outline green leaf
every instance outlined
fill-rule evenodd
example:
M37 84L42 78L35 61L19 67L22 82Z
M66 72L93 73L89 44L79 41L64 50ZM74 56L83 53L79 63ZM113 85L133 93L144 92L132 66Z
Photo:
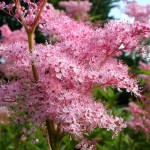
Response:
M140 69L140 73L143 74L150 76L150 70L145 69L141 68Z

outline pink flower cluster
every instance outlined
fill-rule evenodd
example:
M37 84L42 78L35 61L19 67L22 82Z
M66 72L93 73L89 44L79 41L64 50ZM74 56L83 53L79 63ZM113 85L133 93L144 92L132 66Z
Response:
M29 53L25 43L16 43L8 47L1 46L0 51L0 55L4 54L5 63L1 65L6 65L4 70L5 74L13 76L13 75L17 76L18 80L9 83L1 86L0 94L1 100L1 105L6 103L11 104L18 104L18 109L15 114L25 114L18 118L19 122L31 121L38 125L44 121L48 118L60 125L60 127L63 131L68 132L75 135L79 138L83 138L83 134L87 134L97 127L106 128L112 130L116 133L121 130L122 127L124 127L123 120L119 118L108 115L104 107L101 103L95 102L92 101L92 95L90 92L91 85L96 83L94 79L97 80L101 78L94 75L95 71L91 71L80 64L73 59L67 57L66 53L61 51L59 46L48 46L38 45L34 48L36 49L32 57ZM34 59L36 63L40 75L40 79L37 84L33 82L33 78L31 66L31 60ZM12 63L10 63L7 65L7 60L11 60ZM107 85L112 84L108 82ZM26 116L28 112L29 116Z
M149 136L150 132L150 118L149 114L150 108L150 100L142 100L142 105L144 106L140 106L134 103L135 102L130 102L129 105L128 111L131 112L132 116L131 120L130 120L127 122L128 126L132 128L137 132L139 132L139 131L144 133Z
M139 5L137 2L134 1L132 2L127 3L126 8L127 8L125 12L126 12L126 14L130 16L135 18L135 21L139 21L147 23L150 23L150 5L144 6Z
M76 1L70 0L72 1L63 1L59 2L59 5L62 7L66 8L66 13L72 17L76 18L77 19L79 18L83 20L87 20L88 16L88 12L90 11L92 4L93 3L91 3L87 0L82 1L78 0L80 1L74 0Z
M47 118L58 125L62 131L72 134L74 134L76 139L83 139L84 135L90 133L97 127L104 128L111 130L116 134L127 125L123 124L123 119L108 114L102 103L94 101L91 90L98 87L112 86L118 88L119 90L123 88L130 92L131 92L138 96L139 92L137 82L138 80L133 78L128 72L128 67L114 57L120 49L129 50L137 46L139 40L139 36L150 30L150 28L144 24L140 23L131 24L125 23L118 23L114 21L109 22L104 28L94 29L82 23L76 21L57 11L49 4L47 4L43 12L40 22L41 23L40 27L42 31L49 35L54 34L60 39L53 45L40 45L36 44L32 53L29 52L28 45L26 41L19 41L11 44L5 41L0 47L0 56L2 56L6 63L0 65L3 71L7 76L15 76L16 80L0 86L0 105L15 105L17 109L16 112L18 122L23 123L27 121L32 122L36 125L43 123ZM39 76L39 80L35 82L32 71L32 65L34 61ZM39 2L38 5L34 4L34 8L38 8ZM27 21L29 17L27 13Z
M0 28L2 39L0 39L0 43L13 43L17 41L26 41L27 42L28 41L27 38L26 34L24 30L25 29L17 30L16 30L12 32L8 26L9 25L4 25L0 27Z
M95 139L91 141L92 140L84 139L77 145L76 144L76 148L79 149L80 148L82 150L95 150L96 149L96 145L97 141Z

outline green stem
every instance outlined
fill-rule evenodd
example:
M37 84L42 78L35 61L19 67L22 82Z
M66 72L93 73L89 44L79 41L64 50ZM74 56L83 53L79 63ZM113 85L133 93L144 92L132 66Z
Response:
M27 32L28 38L29 50L31 54L32 54L32 53L34 49L33 50L34 46L34 32ZM39 79L38 73L36 68L34 60L32 60L32 68L33 76L36 83Z
M99 6L101 0L97 0L97 3L94 10L92 14L94 16Z
M40 18L46 4L47 0L43 0L43 2L40 8L40 10L36 18L35 19L31 30L34 32L38 24L38 22Z
M51 148L49 149L54 150L59 150L60 148L60 143L63 136L62 135L60 132L60 131L56 126L56 129L54 123L50 122L50 120L46 120L46 124L48 132L49 137L49 141Z
M46 124L48 132L49 140L50 150L59 150L60 146L60 144L62 137L63 137L61 132L57 126L52 122L49 121L51 120L46 120ZM31 54L33 53L34 49L33 50L34 46L34 32L27 32L28 38L29 50ZM38 82L39 80L39 78L36 66L34 62L34 60L32 60L32 70L35 82Z
M81 18L80 14L81 16L80 11L80 0L77 0L78 4L78 8L79 12L76 19L79 21L81 20Z
M28 42L30 54L32 54L34 50L34 33L36 28L38 24L38 22L41 16L41 14L47 1L48 0L43 0L43 2L40 8L40 10L38 14L35 19L31 29L28 28L24 18L22 14L21 13L21 6L19 0L16 0L17 9L20 16L21 22L22 20L23 25L25 28L28 38ZM46 120L46 124L48 132L49 140L50 150L59 150L60 146L61 138L62 140L63 135L57 126L52 122L49 121L51 120ZM32 60L32 70L35 83L36 82L40 81L39 80L39 76L34 60Z
M44 0L42 4L39 12L37 16L34 21L33 25L31 29L26 29L26 24L23 24L26 30L28 36L29 50L31 54L32 54L32 53L34 49L34 33L36 28L38 24L38 22L40 18L43 11L44 7L46 4L47 0ZM34 60L32 60L32 70L35 82L37 82L39 79L39 77L36 67Z
M28 38L28 40L29 50L31 54L33 52L34 42L34 32L27 32Z
M122 133L120 131L119 135L119 139L118 146L118 150L121 150L122 136Z
M16 0L15 2L17 11L23 26L24 26L24 27L27 33L29 30L25 21L25 19L22 14L21 11L21 7L20 0Z

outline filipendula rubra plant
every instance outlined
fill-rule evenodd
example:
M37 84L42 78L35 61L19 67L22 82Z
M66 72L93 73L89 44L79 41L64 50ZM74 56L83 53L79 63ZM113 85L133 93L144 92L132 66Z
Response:
M59 149L60 142L64 134L73 135L74 140L82 141L76 146L84 150L95 149L95 147L90 140L83 138L98 127L113 131L115 135L123 128L127 125L123 124L123 119L108 114L103 104L93 100L91 90L98 87L112 86L120 89L124 88L138 96L139 94L137 82L138 80L133 78L128 72L128 67L121 62L116 60L114 56L118 53L119 49L130 50L135 47L137 47L139 35L149 31L149 27L143 24L137 23L133 25L126 23L118 23L114 21L109 22L104 28L94 29L81 22L74 21L67 16L54 9L46 0L41 0L37 3L29 0L23 0L28 5L27 9L21 6L19 0L15 0L14 4L5 5L4 1L0 4L0 8L17 18L23 25L27 34L28 42L24 42L18 41L12 44L6 43L1 44L0 49L0 54L5 61L1 66L6 76L15 76L15 79L5 84L1 85L0 94L0 105L10 105L16 106L16 119L18 123L32 122L35 126L40 125L46 122L46 124L49 136L50 149L55 150ZM58 41L53 45L40 45L34 44L34 32L38 24L42 31L49 35L53 34L57 35ZM12 6L15 11L13 15Z

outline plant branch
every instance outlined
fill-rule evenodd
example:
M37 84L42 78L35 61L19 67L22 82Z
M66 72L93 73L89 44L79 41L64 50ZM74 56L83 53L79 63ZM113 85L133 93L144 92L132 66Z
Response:
M24 27L26 31L27 33L29 30L26 24L25 19L22 14L21 11L21 7L20 0L17 0L15 1L17 12Z
M44 7L46 4L47 0L43 0L43 4L42 4L39 12L36 18L35 19L31 30L34 32L38 24L38 22L44 9Z

